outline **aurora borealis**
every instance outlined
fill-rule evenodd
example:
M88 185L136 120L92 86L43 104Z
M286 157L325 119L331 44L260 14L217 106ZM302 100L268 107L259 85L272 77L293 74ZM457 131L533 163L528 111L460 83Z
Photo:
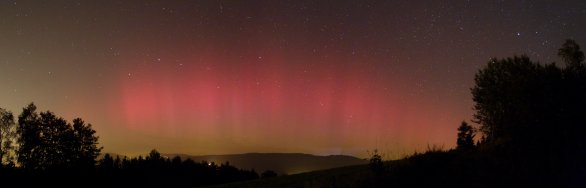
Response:
M492 57L506 57L521 53L541 62L559 61L556 49L569 37L586 46L586 1L501 1L497 2L455 1L228 1L199 1L1 1L0 10L0 106L18 114L27 103L34 102L42 110L51 110L69 120L79 116L94 126L106 153L137 154L156 148L164 153L213 154L256 152L295 152L317 154L346 154L365 157L367 150L378 148L393 158L434 145L450 148L455 145L456 129L461 121L472 119L472 102L470 92L475 72Z

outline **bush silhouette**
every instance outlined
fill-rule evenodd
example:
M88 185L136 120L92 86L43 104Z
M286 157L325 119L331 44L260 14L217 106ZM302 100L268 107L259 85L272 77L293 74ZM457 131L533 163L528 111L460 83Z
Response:
M261 174L261 178L270 178L277 177L277 173L271 170L267 170L265 171Z
M473 127L464 121L463 121L458 129L457 145L457 149L464 150L469 150L474 148L475 147L474 142L474 137L475 135Z
M376 176L380 176L386 171L386 167L383 162L382 157L378 152L379 151L375 149L372 154L372 155L369 160L369 166L372 171Z

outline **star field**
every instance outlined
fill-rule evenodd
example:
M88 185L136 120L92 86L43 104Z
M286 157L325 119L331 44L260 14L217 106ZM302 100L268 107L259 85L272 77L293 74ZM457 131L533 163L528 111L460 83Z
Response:
M453 148L456 138L455 131L460 122L472 118L472 102L470 92L474 75L491 57L504 57L523 54L541 62L560 61L555 54L563 41L570 38L586 46L586 1L577 1L394 1L209 1L4 1L0 3L0 84L4 88L0 93L0 106L19 113L22 107L31 101L44 110L49 109L69 119L80 117L94 125L106 152L134 154L156 148L165 153L214 154L252 152L300 152L316 154L346 154L365 156L368 149L379 148L394 157L433 145Z

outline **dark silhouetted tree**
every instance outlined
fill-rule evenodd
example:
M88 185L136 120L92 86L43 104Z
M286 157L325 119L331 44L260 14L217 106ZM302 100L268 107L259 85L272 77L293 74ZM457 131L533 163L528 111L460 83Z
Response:
M116 169L118 169L122 167L122 158L121 160L120 156L116 156L115 160L114 161L113 167Z
M181 166L182 160L180 156L176 156L172 158L171 162L174 167L178 167Z
M55 114L49 111L45 112L41 112L39 121L40 131L39 138L41 145L35 152L39 153L40 160L38 165L41 169L62 168L70 167L73 163L76 155L73 151L74 147L74 139L73 132L70 125L63 118L55 116Z
M18 150L17 155L18 161L21 166L26 169L35 169L41 167L40 162L42 158L39 147L42 147L41 142L41 130L39 120L39 116L36 111L37 107L31 102L27 107L23 108L23 112L19 115L18 119L17 134L19 135L18 142Z
M162 156L157 150L153 149L154 150L151 150L149 154L145 159L147 164L147 168L153 172L151 173L160 173L161 171L164 167L165 160Z
M457 149L464 150L469 150L474 148L475 147L474 142L474 137L475 135L473 127L466 122L464 120L458 128L457 143Z
M584 53L580 50L580 46L573 40L569 39L561 46L563 47L558 50L558 56L559 56L563 59L567 66L568 67L577 67L581 66L581 62L583 62L585 57L584 58Z
M540 92L541 85L539 72L542 68L539 64L533 63L527 56L500 59L491 59L486 67L478 72L475 77L475 85L472 89L475 113L475 121L481 125L481 129L486 137L488 142L502 142L512 139L511 134L518 135L527 130L532 122L534 122L536 114L532 113L533 106L540 103L534 103L539 95L534 94Z
M155 149L154 149L150 151L148 156L147 156L146 160L153 161L162 161L163 159L160 153Z
M114 160L112 156L108 153L107 152L99 162L99 168L106 171L110 171L114 169Z
M14 159L13 155L14 151L13 152L14 147L13 144L15 140L16 135L15 133L16 129L13 113L2 108L0 108L0 166L5 165L14 166Z
M122 161L120 167L122 169L127 169L131 167L132 165L131 166L131 161L128 157L124 156L122 159Z
M96 131L92 129L92 125L87 123L87 126L81 118L77 118L73 120L73 137L74 135L73 144L73 151L75 159L75 166L83 168L93 168L96 163L96 159L100 153L102 147L97 147L98 141L98 137L95 135Z

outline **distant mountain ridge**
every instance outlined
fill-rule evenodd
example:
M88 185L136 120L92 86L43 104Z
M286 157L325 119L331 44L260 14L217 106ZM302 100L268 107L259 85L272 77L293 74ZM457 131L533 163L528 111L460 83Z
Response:
M209 155L196 156L183 154L164 154L162 155L171 158L176 156L180 156L184 160L189 158L197 162L206 161L218 164L228 162L235 167L243 169L255 169L259 174L267 170L272 170L280 174L293 174L339 167L352 165L367 164L366 160L357 158L352 156L342 155L319 156L315 155L300 153L246 153L244 154Z

